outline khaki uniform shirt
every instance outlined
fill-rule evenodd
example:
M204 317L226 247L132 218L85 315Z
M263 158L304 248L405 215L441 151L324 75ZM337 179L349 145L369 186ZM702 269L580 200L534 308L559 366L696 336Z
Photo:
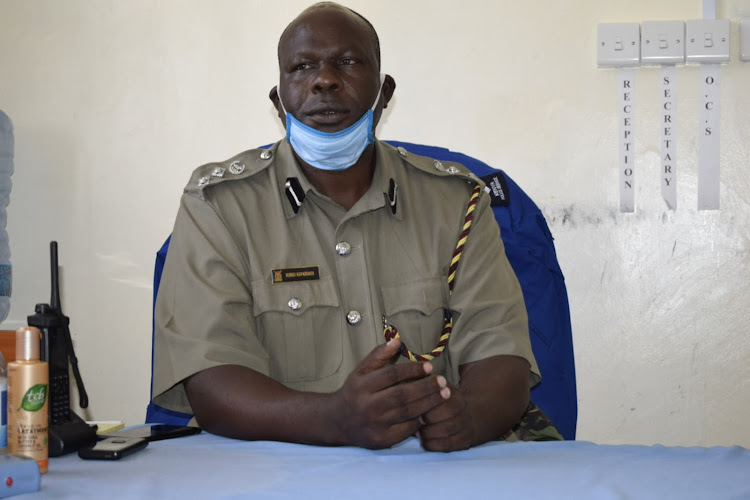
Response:
M540 380L530 344L526 312L520 287L507 258L487 194L483 192L476 207L472 228L459 263L452 295L447 284L448 269L464 222L471 191L480 180L459 164L436 162L377 141L375 170L371 187L348 212L315 190L303 175L288 144L284 140L267 150L250 150L222 163L204 165L195 171L183 195L160 285L155 314L154 402L166 408L192 413L181 382L192 374L214 366L232 364L248 367L299 391L332 392L340 388L357 363L378 345L384 343L383 316L396 326L407 347L414 353L428 353L435 347L441 335L446 307L454 316L453 332L444 354L432 361L435 374L444 374L453 385L459 385L458 366L495 355L514 354L529 360L531 384Z

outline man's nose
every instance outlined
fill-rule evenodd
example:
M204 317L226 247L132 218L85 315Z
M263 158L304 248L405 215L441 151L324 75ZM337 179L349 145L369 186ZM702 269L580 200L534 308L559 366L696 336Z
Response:
M313 85L315 90L319 91L322 90L336 90L340 88L341 83L340 76L337 69L329 64L322 64L315 75Z

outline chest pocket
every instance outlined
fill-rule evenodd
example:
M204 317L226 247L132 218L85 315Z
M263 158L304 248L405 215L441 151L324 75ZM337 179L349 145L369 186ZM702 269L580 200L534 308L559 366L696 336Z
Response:
M338 370L342 362L342 336L344 332L338 298L331 277L320 280L273 284L266 282L253 283L254 311L259 338L270 357L271 377L281 382L315 381L331 375Z
M381 287L383 302L384 312L389 323L396 326L403 341L411 352L417 354L423 354L428 353L434 349L439 341L444 324L444 309L448 306L449 291L446 278L441 276L420 279L402 283L385 285ZM431 361L437 373L443 373L445 365L445 353L438 358Z

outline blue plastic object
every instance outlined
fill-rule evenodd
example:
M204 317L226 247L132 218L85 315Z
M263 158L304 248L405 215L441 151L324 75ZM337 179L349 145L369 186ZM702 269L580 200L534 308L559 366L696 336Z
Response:
M41 477L39 467L35 460L27 458L15 456L8 454L5 449L0 452L0 480L2 480L2 484L0 484L0 498L4 498L17 495L39 491L41 487Z
M574 356L568 300L564 277L557 260L553 239L543 215L538 207L508 175L472 157L443 148L387 140L390 145L403 148L412 153L441 160L461 163L479 177L501 174L503 181L505 204L492 206L499 225L507 256L518 278L523 292L528 314L532 347L543 377L541 382L531 390L531 398L547 415L567 440L575 439L577 416L577 399ZM193 416L164 409L150 402L147 410L146 423L156 422L184 424ZM168 238L157 254L154 278L154 304L170 239Z
M14 170L14 137L12 120L0 109L0 322L6 318L10 308L10 299L12 288L12 269L10 259L10 251L8 235L6 231L7 219L6 207L9 203L12 185L11 176Z

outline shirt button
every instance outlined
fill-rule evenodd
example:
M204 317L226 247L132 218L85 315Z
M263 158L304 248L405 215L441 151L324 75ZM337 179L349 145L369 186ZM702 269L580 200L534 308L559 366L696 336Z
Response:
M335 248L337 252L340 256L346 256L350 254L351 252L351 246L349 243L345 242L338 242Z
M292 310L297 310L301 309L302 305L302 301L297 298L293 298L289 300L288 305Z
M361 319L361 315L358 311L354 310L351 310L347 315L347 322L351 325L356 325L360 323Z

